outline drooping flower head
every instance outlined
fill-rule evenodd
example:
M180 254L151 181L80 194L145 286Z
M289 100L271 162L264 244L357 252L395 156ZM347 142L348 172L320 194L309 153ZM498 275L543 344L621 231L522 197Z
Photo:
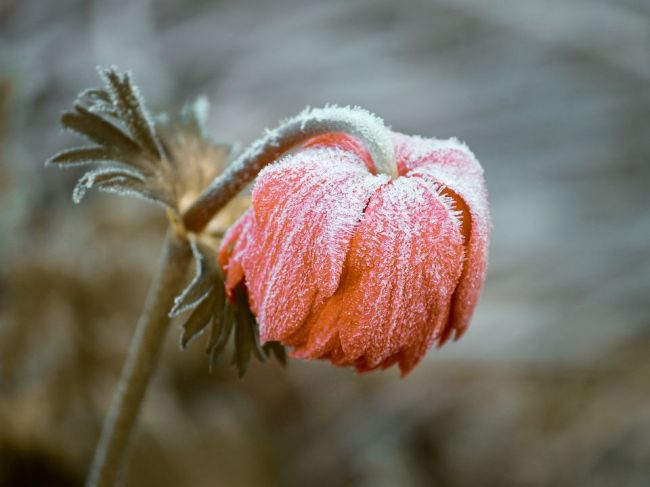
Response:
M465 332L479 296L485 276L490 219L482 168L468 147L454 139L443 141L392 133L398 176L394 178L376 171L370 154L358 140L348 135L336 133L314 137L296 152L265 168L258 176L253 191L251 207L225 236L218 259L226 274L226 288L231 295L238 286L244 286L258 322L262 341L278 341L292 348L292 356L310 359L326 359L339 366L353 366L361 372L398 364L404 375L413 368L435 341L441 346L452 335L458 338Z

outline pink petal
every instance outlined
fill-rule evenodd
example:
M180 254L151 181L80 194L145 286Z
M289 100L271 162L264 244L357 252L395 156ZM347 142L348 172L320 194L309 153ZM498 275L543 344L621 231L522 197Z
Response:
M374 176L369 173L363 161L355 154L336 149L312 148L288 157L262 171L258 177L253 193L252 212L247 239L241 245L242 251L240 259L246 276L246 282L252 307L256 310L262 340L282 340L299 330L311 310L321 304L336 291L351 238L372 193L389 179L385 176ZM235 252L241 247L237 241Z
M440 185L441 191L455 202L455 209L462 213L464 235L466 242L466 254L463 271L457 291L454 295L449 323L439 340L442 345L453 329L456 333L456 338L460 337L466 329L478 300L485 276L491 224L487 195L482 168L471 151L463 144L453 139L445 141L400 135L396 135L396 145L405 156L404 173L409 176L417 176Z
M218 256L219 264L226 274L225 286L229 296L232 296L232 292L237 285L244 280L244 270L242 264L243 254L248 247L252 215L252 211L249 208L225 234L220 247ZM255 314L256 309L252 309Z
M312 312L307 321L312 324L308 331L290 338L290 344L295 346L294 355L306 358L328 358L337 365L354 365L361 371L387 366L398 360L403 373L408 372L423 356L448 319L450 300L459 280L462 267L463 245L458 221L440 197L435 186L421 178L407 178L401 177L381 187L370 200L363 219L353 237L338 290L321 308Z

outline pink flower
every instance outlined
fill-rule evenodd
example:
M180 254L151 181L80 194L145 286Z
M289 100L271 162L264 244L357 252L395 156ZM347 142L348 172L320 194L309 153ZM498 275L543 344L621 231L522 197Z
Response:
M392 134L399 175L395 180L376 172L369 154L355 138L340 133L314 137L298 151L263 169L254 186L251 207L225 236L218 259L226 273L226 286L229 293L244 283L251 308L258 320L261 341L279 341L292 348L292 356L310 359L325 359L342 366L352 365L361 372L398 364L404 375L416 365L435 341L441 346L452 334L458 339L466 330L484 282L490 226L490 216L481 166L468 148L454 139L445 141Z

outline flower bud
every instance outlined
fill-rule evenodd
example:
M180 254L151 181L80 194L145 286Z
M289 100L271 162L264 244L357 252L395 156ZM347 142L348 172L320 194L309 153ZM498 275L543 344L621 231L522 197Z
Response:
M368 151L353 137L338 133L314 137L298 151L265 168L256 179L250 208L225 236L219 255L229 293L244 283L251 308L258 321L261 341L278 341L291 348L293 356L308 359L326 359L339 366L353 366L361 372L398 364L403 374L409 373L435 341L441 346L450 336L460 337L466 329L477 302L485 276L490 226L490 217L482 168L470 150L455 139L443 141L393 133L392 140L399 175L395 178L376 171Z

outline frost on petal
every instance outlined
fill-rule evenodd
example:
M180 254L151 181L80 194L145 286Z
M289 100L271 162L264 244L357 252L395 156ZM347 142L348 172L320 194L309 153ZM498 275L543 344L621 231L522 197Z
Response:
M342 133L329 133L314 137L307 142L304 146L306 148L315 148L319 147L336 148L356 154L359 158L373 174L377 173L370 153L358 139L350 135Z
M404 375L413 368L436 340L441 344L455 331L457 338L467 327L484 278L490 222L482 169L469 150L455 139L444 141L394 134L393 140L399 175L395 180L376 173L367 151L357 139L343 134L329 134L313 138L301 151L263 170L255 184L252 207L226 237L219 257L228 274L227 284L231 289L244 279L252 308L258 320L262 340L280 341L293 349L292 355L310 359L327 359L336 365L353 366L361 372L398 364Z
M388 180L387 176L373 176L355 154L338 149L311 148L288 157L262 171L255 184L249 223L234 246L230 265L235 269L233 261L241 262L245 276L251 307L257 316L262 341L280 341L299 330L311 310L317 308L336 291L351 238L371 195Z
M456 338L460 337L467 327L478 300L485 276L491 224L487 195L482 168L471 151L463 144L454 139L443 141L400 135L397 144L402 147L399 152L405 162L403 168L406 175L422 177L439 185L442 193L454 202L454 209L462 213L463 231L465 237L466 255L461 279L453 300L449 323L440 338L441 345L455 329Z
M339 365L353 365L360 371L389 366L398 361L403 373L407 373L422 357L443 329L449 314L450 299L458 283L462 267L463 241L456 217L441 199L435 185L421 178L399 178L381 187L371 199L352 240L340 284L335 294L319 309L311 310L308 333L303 330L287 340L288 344L295 346L294 355L306 358L326 358Z
M249 208L240 218L225 234L220 247L218 256L219 264L226 274L225 285L228 296L232 299L234 290L240 282L244 281L244 271L242 263L243 255L247 248L250 241L250 234L253 216L252 212ZM256 314L256 310L251 302L251 309Z

